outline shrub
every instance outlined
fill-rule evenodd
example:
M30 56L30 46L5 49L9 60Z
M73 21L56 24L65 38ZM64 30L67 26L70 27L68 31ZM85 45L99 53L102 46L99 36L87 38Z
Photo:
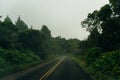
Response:
M98 47L94 48L90 48L87 52L85 56L85 60L87 64L88 65L92 63L99 57L101 52L101 48L96 48Z
M94 70L98 72L99 71L103 74L111 76L117 78L120 76L120 50L116 51L115 51L104 53L103 54L100 58L97 59L93 66Z
M32 52L30 51L21 52L17 50L10 50L0 49L0 76L4 76L2 75L6 74L17 71L17 70L24 69L30 66L35 65L35 64L40 62L41 61L39 57Z

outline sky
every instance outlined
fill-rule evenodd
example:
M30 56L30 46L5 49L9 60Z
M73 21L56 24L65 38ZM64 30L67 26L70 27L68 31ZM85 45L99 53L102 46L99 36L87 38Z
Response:
M108 3L108 0L0 0L0 15L4 17L1 18L4 19L8 14L14 23L16 21L19 15L20 15L22 20L24 20L25 23L29 25L29 27L32 25L34 29L41 29L42 25L47 25L50 30L51 30L51 35L52 33L53 37L60 36L68 39L73 38L77 38L81 40L86 39L89 34L86 30L82 28L81 23L87 16L87 14L93 12L94 10L98 10L103 6Z

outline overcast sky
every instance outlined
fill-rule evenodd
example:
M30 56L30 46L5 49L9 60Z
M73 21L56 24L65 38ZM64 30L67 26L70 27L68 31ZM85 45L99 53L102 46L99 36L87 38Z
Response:
M3 17L3 18L7 15L9 15L13 21L14 22L15 22L19 14L23 20L30 26L31 25L33 25L33 28L37 29L41 29L41 26L44 24L48 26L48 27L51 31L53 36L61 36L67 38L77 38L82 40L83 39L87 37L88 33L83 29L82 28L80 22L86 18L88 13L92 12L97 9L99 9L104 5L108 3L108 0L0 0L0 15L4 16Z

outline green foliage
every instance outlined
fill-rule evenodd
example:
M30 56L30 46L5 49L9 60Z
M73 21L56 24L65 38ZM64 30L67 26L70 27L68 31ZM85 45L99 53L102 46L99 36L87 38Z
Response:
M0 69L3 68L7 66L6 63L5 58L4 60L1 56L0 58Z
M69 45L66 46L68 51L68 53L75 54L75 55L79 53L79 46L80 40L76 39L71 39L67 40L65 44L67 43Z
M90 45L87 47L98 47L99 40L100 34L96 28L94 28L91 32L89 36L88 37L88 43L86 43Z
M47 39L51 38L51 32L46 25L43 25L41 29L41 34L45 37L43 38Z
M115 14L116 15L120 15L120 0L109 0L111 6Z
M11 72L15 72L16 70L25 69L25 68L40 62L41 61L39 57L32 52L28 51L29 52L24 52L24 53L17 50L8 50L0 49L0 76L4 76L2 75L7 74Z
M100 10L96 10L92 12L94 13L89 13L87 17L82 23L83 28L87 28L85 29L90 32L90 35L89 35L87 40L81 42L79 47L82 53L83 52L85 53L82 56L87 68L86 72L87 71L92 75L94 80L120 80L120 58L120 50L118 50L120 46L120 0L109 0L110 3L103 6ZM93 48L95 47L100 47L98 48Z
M120 58L119 60L120 56L120 50L113 51L101 53L99 48L93 48L89 50L88 49L89 54L87 54L83 56L84 55L80 56L75 56L74 60L79 63L84 70L89 74L90 74L93 80L120 80ZM97 54L98 53L100 54Z
M87 52L85 56L85 60L87 64L88 65L92 64L95 60L96 62L96 59L100 56L101 50L100 48L90 48Z
M107 4L104 6L99 10L96 10L92 12L94 13L89 13L87 17L83 22L82 20L82 24L83 28L87 28L85 29L90 32L90 34L87 40L88 40L88 43L86 44L91 45L88 47L101 47L103 51L106 51L115 50L119 49L120 43L120 26L119 28L120 24L120 0L109 0L110 2L110 4ZM93 36L93 32L95 36L94 38ZM95 40L95 44L94 42Z
M42 30L31 29L33 28L29 29L28 27L19 17L16 23L14 24L13 24L11 19L7 16L5 20L4 21L0 21L0 56L0 76L6 75L6 74L17 71L18 70L24 69L31 66L36 64L40 62L42 61L40 60L45 60L49 58L54 56L54 57L58 55L68 55L68 53L73 53L71 54L77 53L78 46L79 40L75 39L71 39L67 40L64 38L58 37L54 38L51 36L51 32L46 25L43 25L41 29Z
M15 25L18 30L18 32L23 32L28 29L28 27L24 22L24 20L23 22L19 16L18 19Z
M12 23L12 21L9 16L7 16L4 21L8 23Z
M111 18L112 12L110 5L106 4L106 5L102 7L98 13L98 16L101 21L105 21Z
M87 17L84 21L81 22L82 27L85 28L86 28L86 30L90 32L96 28L98 29L102 29L100 27L100 23L98 15L99 11L97 10L96 9L93 13L89 13Z
M0 47L5 48L9 49L7 48L13 48L14 46L13 41L14 43L16 33L16 29L14 25L11 21L3 21L5 22L1 22L0 25Z
M108 21L104 22L103 21L102 27L103 25L103 33L101 35L99 41L100 39L99 44L103 49L104 50L115 50L119 49L120 43L120 36L119 38L120 32L120 26L119 28L120 24L120 21L119 23L120 19L120 18L114 18L110 19Z
M20 45L18 45L19 48L21 44L21 46L22 50L24 48L25 49L29 49L34 51L35 52L39 51L40 50L41 50L42 36L39 30L27 30L24 32L19 33L18 39L18 43L19 41Z
M115 51L111 52L103 53L103 55L99 58L98 59L93 65L95 71L100 71L100 72L113 77L118 78L120 75L120 58L119 60L120 56L120 50Z

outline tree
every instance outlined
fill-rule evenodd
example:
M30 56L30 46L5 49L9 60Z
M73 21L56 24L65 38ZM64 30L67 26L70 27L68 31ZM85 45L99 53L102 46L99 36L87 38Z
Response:
M12 23L12 21L8 15L4 20L5 22Z
M4 21L0 23L0 36L1 34L0 41L0 46L3 48L13 48L14 46L14 42L15 38L14 38L16 33L16 29L10 18L7 16Z
M112 15L112 11L110 6L111 5L107 4L101 8L98 13L99 20L101 21L105 21L110 19Z
M100 42L101 47L103 47L103 49L110 50L115 49L119 49L120 43L120 18L113 18L103 23L102 26L103 31L101 35L100 39L99 43Z
M77 39L68 39L65 44L66 44L67 53L72 54L78 54L79 52L79 44L81 41Z
M100 34L96 28L94 29L93 29L88 37L88 42L91 47L99 47L99 44L98 46L99 42L99 38L101 34Z
M83 28L87 28L85 29L90 32L96 28L96 30L97 28L100 33L102 31L101 24L105 21L109 20L111 18L112 12L111 8L107 3L106 5L102 7L99 11L97 10L96 9L93 13L89 13L87 19L86 18L83 22L82 20L82 24Z
M21 45L21 48L24 49L29 49L35 52L40 52L41 48L42 38L42 36L39 30L27 30L27 31L19 33L19 36L18 41Z
M0 18L2 18L2 16L0 16ZM1 22L1 21L0 19L0 24Z
M88 38L88 42L91 43L92 47L96 47L93 45L97 45L97 47L100 47L104 50L108 50L117 49L119 48L114 46L118 46L120 38L119 39L120 33L120 27L119 27L120 25L119 20L120 22L120 17L112 16L114 15L114 11L113 11L111 6L108 4L106 4L106 5L101 8L101 9L96 11L96 9L93 13L89 13L87 19L85 19L82 23L83 28L87 28L85 29L90 32L90 36ZM96 36L96 40L95 38Z
M21 20L20 16L19 16L15 25L17 27L18 31L19 32L23 32L28 29L28 27L25 23L25 22Z
M117 16L119 15L120 17L120 0L109 0L111 7L114 12L114 15Z
M43 25L41 29L41 33L44 37L46 39L50 39L51 37L51 32L46 25Z

